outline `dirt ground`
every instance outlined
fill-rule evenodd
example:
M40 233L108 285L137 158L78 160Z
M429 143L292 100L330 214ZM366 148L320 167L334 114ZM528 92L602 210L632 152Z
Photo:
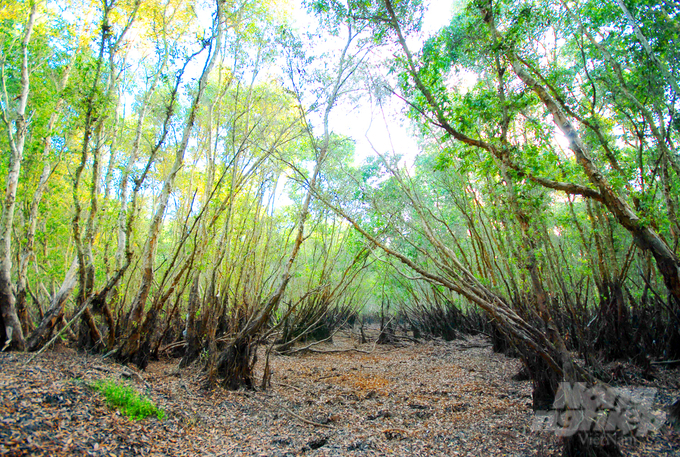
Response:
M385 455L410 456L548 456L561 454L560 441L552 432L532 432L531 382L512 380L522 367L520 361L493 352L487 338L479 336L448 342L405 343L394 346L358 345L355 338L346 335L314 348L324 351L293 356L272 355L272 386L268 390L230 392L219 388L206 390L201 364L179 371L178 360L153 361L144 373L97 357L62 348L46 353L27 365L28 354L0 354L0 455L185 456L362 456ZM123 379L148 396L166 412L165 418L133 421L108 408L102 397L87 385L98 379ZM680 456L680 434L668 426L642 441L624 443L624 455ZM631 371L627 381L659 388L655 408L661 408L680 393L678 370L660 368L655 379L644 380ZM611 369L621 371L621 365Z

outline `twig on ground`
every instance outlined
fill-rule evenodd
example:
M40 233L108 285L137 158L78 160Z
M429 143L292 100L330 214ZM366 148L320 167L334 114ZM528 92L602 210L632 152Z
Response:
M424 430L422 429L410 430L399 428L388 428L380 431L379 433L386 434L390 434L399 433L405 435L413 435L422 431Z
M330 425L324 424L319 423L308 420L298 415L287 408L286 408L282 406L278 406L288 414L304 423L317 427L321 427L325 428L334 429L335 427Z
M336 373L338 374L335 374L323 376L320 377L315 380L317 382L321 380L337 377L342 376L342 374L340 373Z
M303 390L295 386L289 384L281 383L275 383L279 385L279 386L291 388L301 393L303 393Z
M678 360L674 360L656 361L652 361L651 364L654 365L669 365L680 364L680 359L676 359Z
M335 335L335 332L326 338L321 340L315 341L304 347L300 348L293 348L285 351L279 352L280 354L289 355L307 350L310 350L311 347L320 344L329 340ZM291 341L291 343L297 340L299 337Z
M377 340L373 343L373 347L369 350L363 350L356 348L333 350L324 350L309 348L311 347L302 348L299 350L306 350L310 352L323 354L338 353L357 352L359 353L370 354L376 349Z
M463 349L484 348L488 348L493 346L491 344L483 345L476 345L472 344L470 345L457 345L456 348Z

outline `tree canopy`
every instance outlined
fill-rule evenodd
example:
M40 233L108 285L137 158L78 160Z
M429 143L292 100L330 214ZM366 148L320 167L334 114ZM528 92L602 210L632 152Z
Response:
M497 337L516 347L533 375L538 405L543 391L553 395L560 379L593 381L589 365L594 352L608 358L680 357L680 280L678 201L680 184L678 6L675 2L534 0L521 2L474 0L458 3L449 22L429 37L421 32L428 5L416 0L310 1L303 5L315 31L296 26L293 5L275 1L77 0L66 2L11 0L0 5L1 150L0 181L6 190L0 227L0 338L5 348L34 351L50 345L52 337L65 335L79 347L143 366L163 352L182 356L184 365L203 357L210 379L230 388L252 385L257 346L286 351L303 338L332 336L334 329L373 313L390 315L413 332L450 332L427 315L482 315ZM375 144L371 157L355 157L357 139L340 133L339 121L369 110L377 123L390 118L393 106L418 146L413 160L404 160L387 136Z

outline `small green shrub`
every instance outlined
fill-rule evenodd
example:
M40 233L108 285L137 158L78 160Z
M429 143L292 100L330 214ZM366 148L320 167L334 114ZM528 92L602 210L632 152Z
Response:
M93 389L103 394L106 399L108 405L112 408L119 408L124 415L134 420L139 420L151 416L155 416L160 420L164 419L165 414L162 410L156 407L148 398L143 396L130 386L120 384L112 380L101 380L90 385Z

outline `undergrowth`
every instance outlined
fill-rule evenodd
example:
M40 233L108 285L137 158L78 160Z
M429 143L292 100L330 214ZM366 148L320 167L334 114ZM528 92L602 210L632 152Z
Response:
M92 388L105 396L108 405L112 408L118 408L126 416L134 420L138 420L153 416L157 417L160 421L164 418L165 412L154 405L150 399L138 393L135 389L130 386L118 383L112 380L100 380L91 384Z

